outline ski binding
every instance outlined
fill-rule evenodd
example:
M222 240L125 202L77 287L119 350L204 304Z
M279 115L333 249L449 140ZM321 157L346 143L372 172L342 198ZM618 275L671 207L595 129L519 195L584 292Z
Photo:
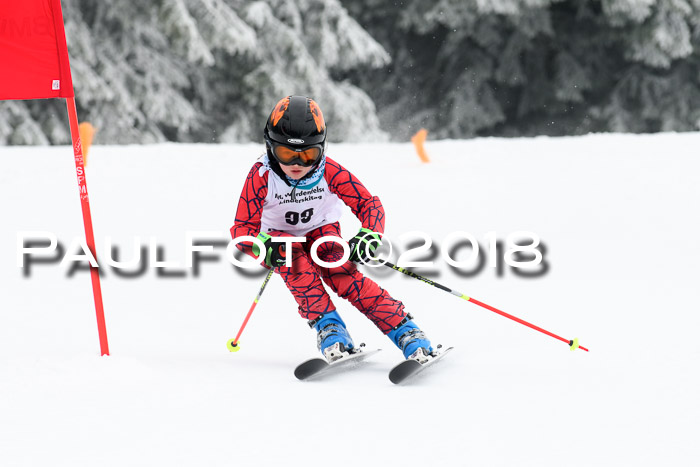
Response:
M364 350L365 344L360 344L360 346L351 352L338 352L337 349L332 353L327 351L327 356L330 360L320 357L310 359L297 366L294 372L295 377L300 380L306 380L311 378L338 368L347 367L347 364L351 362L358 363L364 360L368 357L380 351L382 349Z

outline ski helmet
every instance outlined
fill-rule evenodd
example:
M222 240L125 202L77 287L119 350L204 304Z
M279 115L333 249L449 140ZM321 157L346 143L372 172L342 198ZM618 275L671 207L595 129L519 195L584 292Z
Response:
M326 149L326 127L324 118L320 108L313 99L303 96L288 96L277 102L268 119L264 131L264 138L270 160L285 165L292 165L296 164L313 167L319 164Z

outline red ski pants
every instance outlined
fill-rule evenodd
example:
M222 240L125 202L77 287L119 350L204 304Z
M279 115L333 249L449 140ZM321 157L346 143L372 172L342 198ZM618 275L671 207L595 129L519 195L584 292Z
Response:
M298 304L298 311L304 319L315 319L321 314L337 310L322 283L322 280L339 296L347 300L375 324L385 334L395 327L406 315L403 303L391 297L389 293L359 271L353 262L348 261L338 267L326 268L316 264L310 253L311 247L316 240L324 236L341 237L339 222L322 226L305 234L306 242L292 244L292 267L278 267L279 273ZM321 260L331 263L340 260L343 254L342 246L334 242L325 242L318 247L317 254ZM293 236L285 232L273 230L267 233L272 236L283 237Z

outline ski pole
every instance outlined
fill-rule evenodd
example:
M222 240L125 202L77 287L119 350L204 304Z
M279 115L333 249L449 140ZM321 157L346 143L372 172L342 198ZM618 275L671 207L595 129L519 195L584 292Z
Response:
M227 347L230 352L237 352L240 348L238 341L252 314L264 290L274 271L274 269L270 269L263 282L259 291L246 316L235 338L231 339L227 342Z
M588 352L588 349L579 345L578 338L571 340L566 339L537 326L500 310L466 295L444 286L429 279L397 266L387 261L382 260L380 263L413 278L420 280L439 289L443 290L463 299L473 303L498 314L550 336L554 338L567 343L572 351L578 348Z

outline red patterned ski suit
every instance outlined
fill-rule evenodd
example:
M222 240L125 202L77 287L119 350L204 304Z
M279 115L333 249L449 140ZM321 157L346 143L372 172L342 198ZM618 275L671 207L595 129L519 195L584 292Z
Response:
M290 215L290 229L267 229L266 233L274 237L289 236L306 237L306 242L292 244L292 267L279 267L278 271L299 306L299 314L306 319L314 319L320 315L336 309L323 285L322 281L341 297L348 300L386 334L406 316L403 303L393 298L373 281L362 274L353 262L348 261L339 267L327 268L315 264L310 253L311 245L319 238L327 235L341 237L339 223L329 215L329 223L324 216L312 230L300 234L299 216ZM265 208L281 210L294 209L293 196L268 195L268 187L273 190L283 182L272 170L264 170L263 163L257 162L249 172L237 208L235 223L231 230L232 238L248 235L255 237L261 230L261 221ZM384 231L384 211L380 200L371 194L353 174L331 159L326 157L322 183L314 190L328 191L349 207L365 228L381 233ZM325 262L335 262L343 256L342 246L332 242L322 243L318 250L318 257ZM243 242L238 244L239 249L252 256L252 242ZM302 197L313 191L297 190L297 196ZM286 203L280 208L279 203Z

